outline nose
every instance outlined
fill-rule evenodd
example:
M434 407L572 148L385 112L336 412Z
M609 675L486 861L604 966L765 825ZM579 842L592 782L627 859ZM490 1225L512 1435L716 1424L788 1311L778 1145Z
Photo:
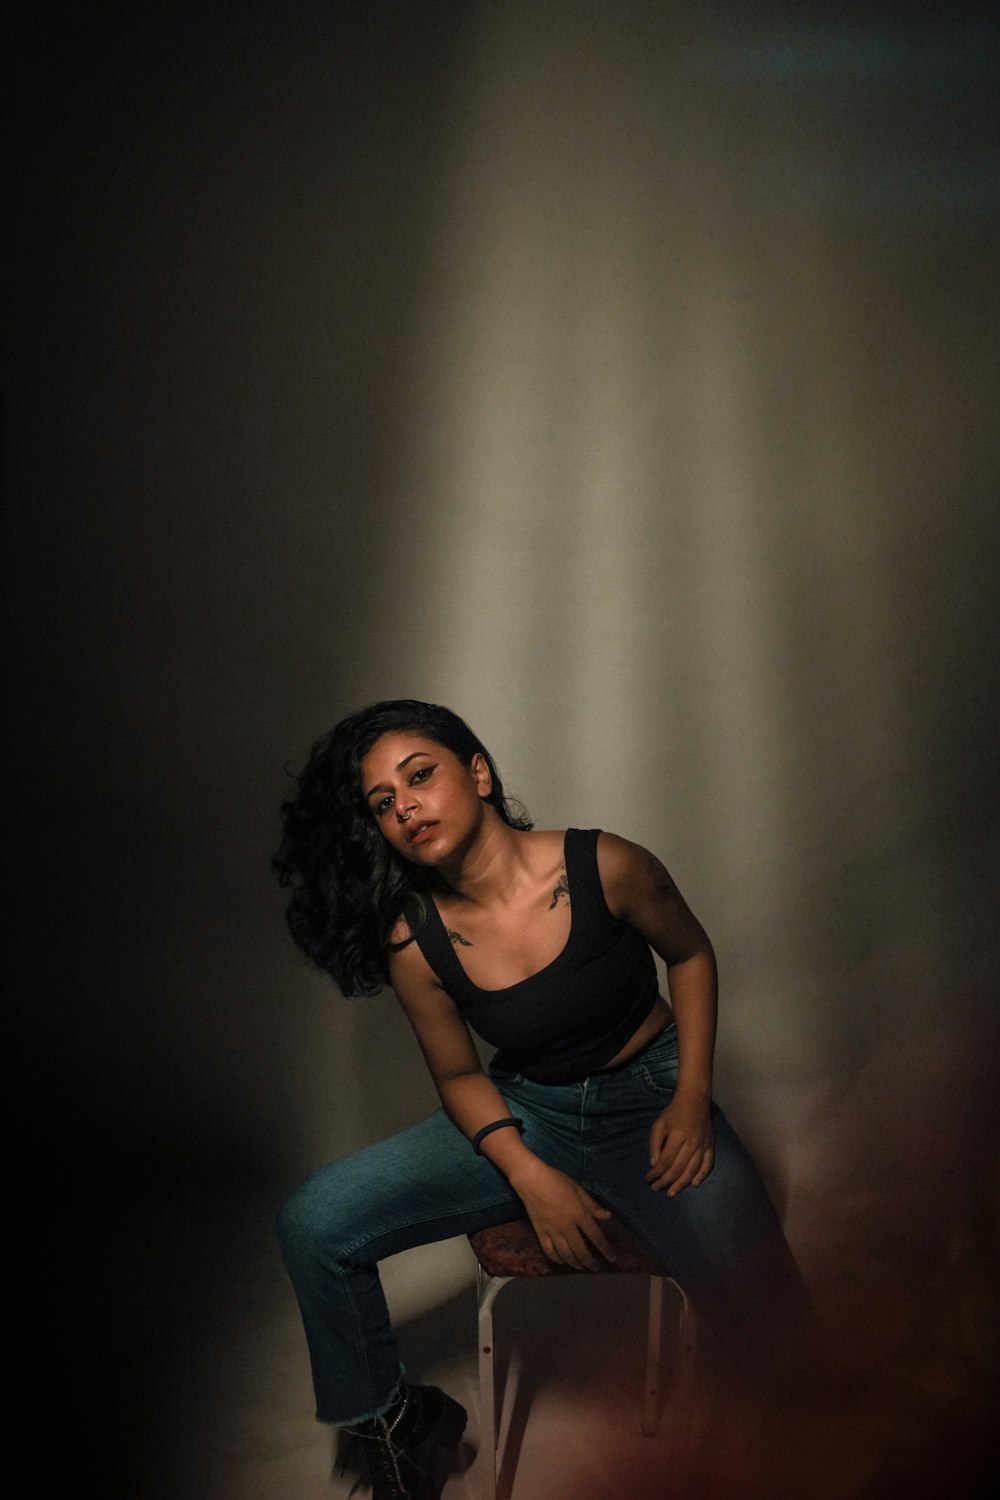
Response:
M397 801L395 805L395 814L398 822L405 823L409 818L415 809L416 803L412 798L411 793L411 799L405 802Z

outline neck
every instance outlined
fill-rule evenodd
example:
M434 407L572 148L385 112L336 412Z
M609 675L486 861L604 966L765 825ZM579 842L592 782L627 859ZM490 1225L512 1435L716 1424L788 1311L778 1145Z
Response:
M523 833L510 827L495 814L487 819L473 844L453 861L439 868L440 875L452 893L460 899L484 906L507 900L519 886L526 872L525 842Z

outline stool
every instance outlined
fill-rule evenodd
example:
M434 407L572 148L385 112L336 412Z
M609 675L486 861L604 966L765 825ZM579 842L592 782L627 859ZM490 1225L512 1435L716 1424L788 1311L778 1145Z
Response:
M495 1500L497 1475L497 1412L495 1386L494 1304L499 1291L512 1279L563 1275L608 1274L641 1274L650 1277L644 1401L642 1415L642 1431L651 1437L659 1425L663 1291L665 1281L669 1281L680 1298L677 1337L677 1374L689 1380L695 1355L696 1328L693 1313L685 1292L651 1256L630 1230L613 1218L600 1226L616 1253L615 1262L602 1262L599 1272L583 1272L551 1262L546 1256L527 1218L469 1234L468 1238L477 1261L481 1433L480 1454L483 1500Z

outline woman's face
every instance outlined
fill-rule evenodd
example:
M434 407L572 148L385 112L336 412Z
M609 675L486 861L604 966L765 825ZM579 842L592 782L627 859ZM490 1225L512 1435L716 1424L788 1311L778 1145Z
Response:
M373 817L383 836L402 857L414 863L435 865L464 850L482 826L488 796L493 787L484 757L477 754L467 766L450 750L417 731L397 731L384 734L361 759L362 790Z

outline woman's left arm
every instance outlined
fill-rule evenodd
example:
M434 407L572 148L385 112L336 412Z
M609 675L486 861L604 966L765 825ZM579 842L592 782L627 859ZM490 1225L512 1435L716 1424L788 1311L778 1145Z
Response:
M652 1127L650 1138L650 1169L646 1176L654 1192L665 1189L671 1198L688 1186L700 1186L712 1169L714 1153L710 1114L717 1011L717 968L712 944L661 862L647 850L616 835L601 832L598 842L598 864L607 903L613 913L640 934L665 961L670 997L677 1028L679 1053L678 1081L675 1094Z

